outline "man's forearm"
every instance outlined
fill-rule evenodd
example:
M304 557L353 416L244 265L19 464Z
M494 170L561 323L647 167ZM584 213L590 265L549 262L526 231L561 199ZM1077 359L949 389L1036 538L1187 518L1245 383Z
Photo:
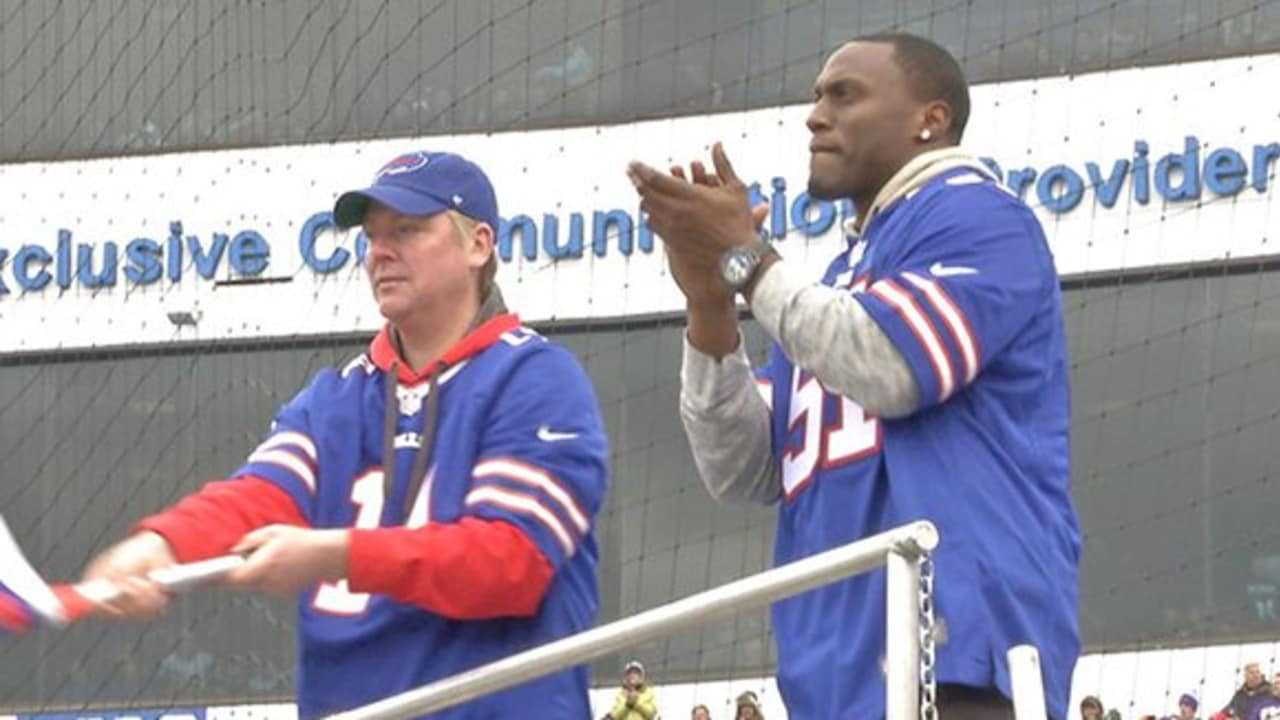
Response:
M777 262L762 271L750 294L751 305L756 318L796 365L812 373L828 390L852 399L873 415L886 418L902 417L915 411L919 403L919 386L908 365L888 336L849 291L815 284L799 278L785 262Z
M739 327L736 307L731 296L722 301L688 302L687 307L687 340L696 348L705 354L717 359L723 358L736 350L739 339Z
M249 531L272 524L307 526L306 519L289 494L269 480L252 476L243 476L233 479L208 483L200 490L184 498L172 508L144 519L135 526L134 530L154 532L165 539L179 562L191 562L211 558L225 553Z
M682 382L680 408L682 418L698 470L708 491L717 499L768 503L776 500L780 492L779 470L772 451L769 408L758 391L745 353L735 330L735 342L731 352L717 359L695 347L690 339L686 341L681 376Z

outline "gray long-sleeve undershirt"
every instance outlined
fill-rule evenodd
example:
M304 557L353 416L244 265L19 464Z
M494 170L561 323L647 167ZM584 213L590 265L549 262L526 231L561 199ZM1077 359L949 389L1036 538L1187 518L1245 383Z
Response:
M750 302L756 318L796 365L812 373L828 390L850 398L872 415L889 419L906 416L918 407L920 389L908 365L885 333L848 291L815 284L795 275L795 270L780 261L767 268L758 282ZM681 414L700 475L711 494L718 499L771 503L781 494L780 468L772 449L769 406L757 390L743 347L720 362L690 346L686 338L682 375ZM946 171L963 167L981 174L990 174L981 161L953 146L921 153L902 167L876 194L862 227L867 227L878 212Z
M872 415L884 418L902 417L917 409L920 389L909 367L883 330L848 291L815 284L799 277L781 260L765 270L753 293L752 308L756 318L796 366L811 372L829 390L852 399ZM682 370L681 415L701 478L709 491L716 499L770 503L780 497L780 469L772 448L770 408L757 388L742 341L736 351L718 361L690 345L686 336Z

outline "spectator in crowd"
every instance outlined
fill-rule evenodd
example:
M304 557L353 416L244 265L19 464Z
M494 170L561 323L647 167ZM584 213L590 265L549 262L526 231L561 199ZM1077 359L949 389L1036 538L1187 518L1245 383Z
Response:
M1250 662L1243 667L1245 677L1243 685L1237 690L1227 705L1220 711L1213 716L1213 720L1223 720L1230 717L1237 718L1241 720L1250 720L1254 717L1255 711L1260 703L1273 697L1271 684L1267 683L1258 662Z
M658 715L658 709L653 688L648 684L644 667L640 662L633 660L626 665L623 672L623 681L611 711L605 716L603 720L654 720Z
M1270 687L1270 693L1256 700L1249 715L1245 720L1280 720L1280 673L1276 673L1273 677Z
M1189 693L1183 693L1179 699L1177 720L1199 720L1198 713L1198 701L1196 697Z
M735 720L764 720L764 716L757 696L754 692L746 691L739 695L736 701L737 709L736 708Z
M1180 696L1178 703L1178 711L1174 714L1170 714L1162 716L1152 715L1147 715L1141 716L1139 720L1200 720L1197 714L1198 706L1198 700L1193 694L1185 693Z
M1083 698L1080 704L1080 716L1082 720L1102 720L1104 709L1098 697L1090 695Z
M699 704L692 709L691 720L711 720L711 714L709 708L705 705Z

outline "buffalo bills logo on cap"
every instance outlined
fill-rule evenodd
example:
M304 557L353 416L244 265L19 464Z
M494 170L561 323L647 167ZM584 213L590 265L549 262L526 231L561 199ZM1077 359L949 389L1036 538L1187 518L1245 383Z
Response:
M376 179L380 179L386 176L403 174L415 171L427 165L430 160L429 153L419 151L398 156L382 167L376 175Z

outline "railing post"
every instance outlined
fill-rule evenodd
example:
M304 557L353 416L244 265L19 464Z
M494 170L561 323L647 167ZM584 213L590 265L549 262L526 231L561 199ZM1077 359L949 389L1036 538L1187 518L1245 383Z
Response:
M889 552L886 559L886 720L915 720L919 719L920 679L920 619L919 614L920 568L915 554L896 549Z
M1047 716L1044 692L1044 684L1038 649L1033 645L1026 644L1010 648L1007 653L1015 714L1016 720L1046 720Z

